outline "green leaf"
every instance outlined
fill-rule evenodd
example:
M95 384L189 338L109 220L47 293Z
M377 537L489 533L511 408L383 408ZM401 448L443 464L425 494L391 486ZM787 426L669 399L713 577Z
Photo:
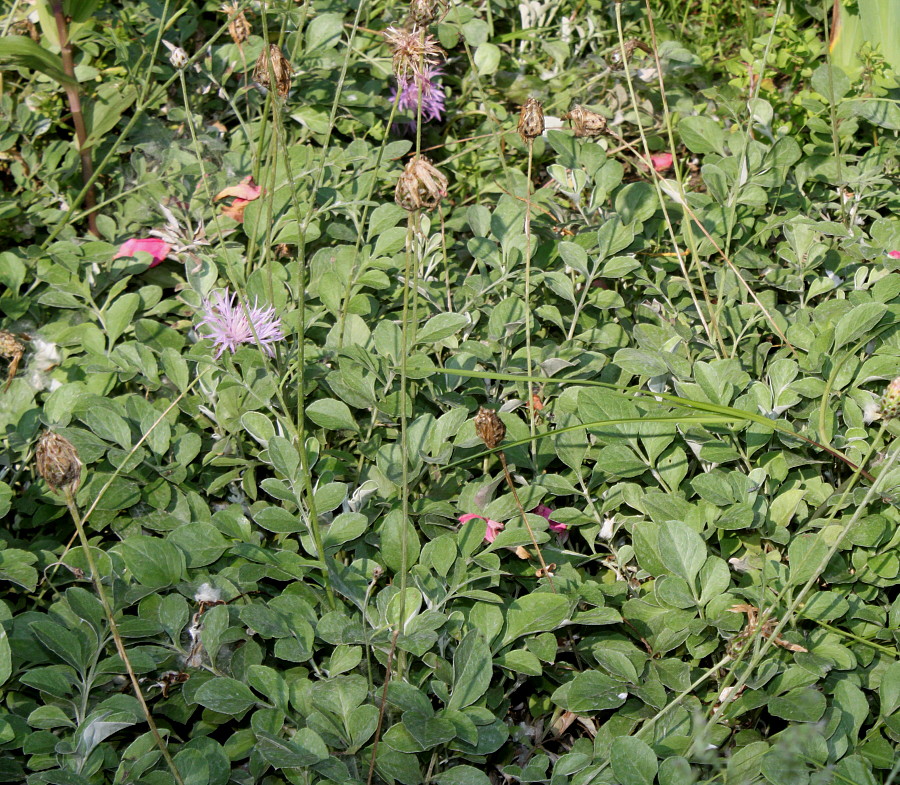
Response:
M125 562L126 566L136 581L145 587L156 590L170 586L184 579L186 567L185 557L182 551L172 543L161 539L143 535L134 535L129 537L116 547Z
M10 646L6 630L0 625L0 686L6 682L12 673L12 662Z
M63 86L76 84L75 80L63 72L61 58L51 53L27 37L19 36L8 36L0 39L0 69L21 68L40 72L51 78Z
M627 687L621 682L616 681L600 671L591 670L577 674L575 678L559 687L551 696L551 700L562 708L575 713L584 713L610 710L621 706L628 697Z
M892 715L900 706L900 662L895 661L888 666L884 671L881 678L881 682L878 689L880 702L880 714L885 717Z
M465 314L457 313L440 313L431 318L427 322L416 335L416 343L425 343L430 344L444 339L454 334L471 321Z
M483 771L467 765L458 765L435 777L435 781L442 785L491 785L491 781Z
M477 701L487 690L490 685L492 676L492 666L490 650L482 635L476 630L470 630L463 638L457 648L453 658L453 677L451 697L446 707L450 709L462 709Z
M707 555L705 542L697 533L686 524L678 521L669 521L660 526L657 543L660 559L667 569L684 579L693 588L695 578L706 561Z
M358 426L347 404L332 398L321 398L310 404L306 410L307 415L315 424L328 430L347 430L358 431Z
M678 131L684 144L692 152L701 154L715 152L725 156L724 141L724 131L718 123L706 116L690 116L682 119L678 125Z
M657 758L650 746L641 739L631 736L620 736L613 740L610 750L610 762L614 773L621 785L653 785L658 769L658 763Z
M569 599L561 595L542 592L535 592L516 599L509 606L506 616L506 630L501 647L524 635L555 630L568 618L570 607Z
M207 708L223 714L236 715L242 713L255 704L257 699L249 688L241 682L229 677L215 677L201 685L194 694L194 701Z

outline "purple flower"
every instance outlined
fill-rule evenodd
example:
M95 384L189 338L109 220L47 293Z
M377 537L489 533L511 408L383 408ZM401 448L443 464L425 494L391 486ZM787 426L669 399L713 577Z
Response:
M540 505L531 512L541 516L548 520L550 530L559 533L567 530L567 524L551 520L551 516L554 511L549 507L545 505Z
M442 69L426 66L421 73L398 77L398 85L400 89L400 96L398 104L398 109L412 113L412 121L406 125L411 132L415 132L418 118L418 108L420 92L422 104L421 113L423 121L440 121L445 108L445 93L441 84L435 81L436 77L443 75ZM396 98L397 92L396 88L392 88L391 95L392 103Z
M226 348L234 353L240 344L257 344L268 356L275 356L271 344L284 338L280 321L275 315L274 307L260 308L256 299L252 308L246 307L227 288L223 291L214 292L214 299L204 301L204 317L200 323L210 328L210 336L218 349L215 358L219 358Z

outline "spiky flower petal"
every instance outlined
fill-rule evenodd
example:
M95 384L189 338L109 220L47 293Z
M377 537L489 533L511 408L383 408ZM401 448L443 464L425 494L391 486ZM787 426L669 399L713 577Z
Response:
M209 328L211 337L217 349L216 360L227 349L233 354L241 344L258 345L268 356L275 356L272 344L284 338L280 320L275 314L275 307L261 308L255 300L252 308L238 301L237 293L230 293L227 288L223 291L215 292L212 299L204 302L204 317L200 323Z
M421 116L424 121L441 121L445 107L445 93L441 84L435 80L444 72L439 68L426 67L421 73L416 73L397 78L400 95L397 104L398 109L411 113L413 119L409 124L409 131L416 132L419 113L419 101L421 100ZM392 103L397 97L397 89L392 87L391 96Z
M392 61L394 73L398 80L406 77L410 74L418 74L423 72L425 68L437 66L443 59L445 52L437 43L436 39L431 35L418 30L407 30L400 28L389 27L383 33L384 38L392 53Z

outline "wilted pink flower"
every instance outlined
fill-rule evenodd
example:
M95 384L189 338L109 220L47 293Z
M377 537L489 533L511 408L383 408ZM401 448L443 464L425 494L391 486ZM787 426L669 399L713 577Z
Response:
M204 317L200 323L210 328L210 336L218 349L215 358L219 358L225 349L234 353L240 344L257 344L269 356L275 355L271 344L284 338L280 321L276 316L274 307L260 308L255 300L253 307L245 307L227 288L223 291L215 292L213 300L204 301Z
M255 184L252 176L247 176L238 185L226 187L214 197L214 201L228 197L235 197L233 202L229 205L222 205L222 213L242 224L244 219L243 215L246 204L258 198L263 190Z
M498 533L504 528L504 524L484 517L480 515L470 513L459 516L459 520L462 525L474 519L479 519L486 522L486 529L484 537L486 542L491 543L495 540Z
M655 171L660 172L664 172L673 166L673 157L670 152L656 154L649 157Z
M149 254L154 258L149 267L154 267L160 264L167 256L171 250L171 246L161 239L149 238L132 238L122 244L113 258L128 257L134 257L137 252L144 252Z
M896 250L892 251L891 251L887 254L889 258L896 259L900 259L900 251Z
M563 532L567 530L567 524L558 522L551 520L551 516L553 512L551 508L545 505L540 505L530 512L541 516L548 520L549 524L549 529L555 532Z

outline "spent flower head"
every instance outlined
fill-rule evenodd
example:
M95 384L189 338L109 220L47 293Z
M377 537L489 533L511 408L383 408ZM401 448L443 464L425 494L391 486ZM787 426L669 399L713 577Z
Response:
M580 105L576 104L572 108L562 119L569 120L571 124L573 132L576 137L596 137L602 135L606 130L607 122L603 116Z
M253 73L253 80L262 87L268 89L274 89L282 98L286 98L290 90L293 68L277 44L272 44L263 49L256 63Z
M275 307L261 308L255 300L252 307L239 301L236 293L231 293L227 289L213 293L212 299L204 302L204 318L199 322L209 328L211 338L217 348L216 359L227 349L233 354L241 344L258 345L268 356L275 356L272 344L284 338L280 320L275 314Z
M392 61L394 73L398 80L406 77L410 74L418 74L423 72L425 68L434 67L441 63L446 52L437 44L436 38L419 30L408 30L400 28L389 27L382 34L392 53Z
M438 206L442 198L447 195L448 185L448 180L440 171L433 166L428 158L417 154L406 166L400 176L395 191L395 202L404 209L411 212L418 209L433 210Z
M530 96L522 107L518 123L517 130L524 141L531 140L543 134L545 127L544 117L542 104L536 99Z
M45 430L40 437L35 452L35 459L37 472L47 483L53 491L69 490L74 494L80 484L82 463L74 446L70 441L50 430Z

